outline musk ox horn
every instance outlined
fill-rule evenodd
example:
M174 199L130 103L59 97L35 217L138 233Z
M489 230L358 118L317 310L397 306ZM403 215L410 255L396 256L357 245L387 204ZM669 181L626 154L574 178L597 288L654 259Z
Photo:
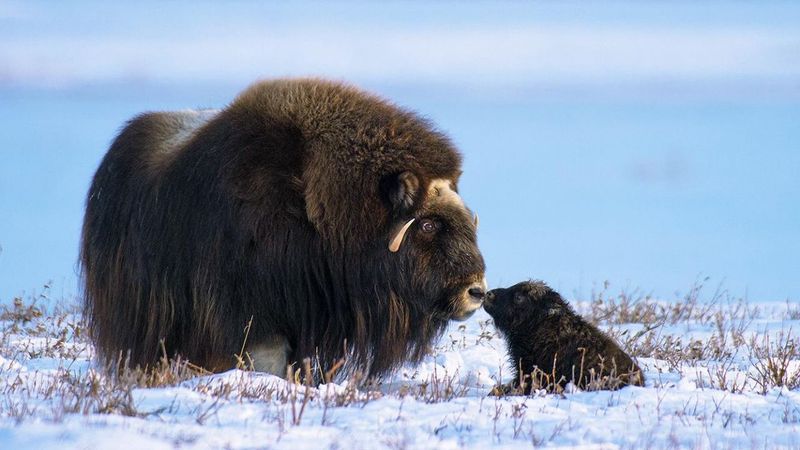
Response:
M479 224L479 218L478 214L474 214L473 218L473 222L476 229L478 228Z
M406 233L408 229L415 220L415 218L412 218L402 226L402 227L394 236L390 242L388 247L389 251L394 253L398 251Z

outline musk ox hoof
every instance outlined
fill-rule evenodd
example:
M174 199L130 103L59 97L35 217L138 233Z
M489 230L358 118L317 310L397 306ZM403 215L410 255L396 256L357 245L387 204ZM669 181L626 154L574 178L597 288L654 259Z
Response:
M514 386L522 393L530 393L532 387L541 388L562 392L565 385L570 382L583 389L615 389L628 385L644 385L643 373L636 363L611 338L579 316L559 294L540 281L521 282L509 288L494 289L487 294L484 303L485 310L493 317L496 327L505 337L509 346L509 355L515 370Z

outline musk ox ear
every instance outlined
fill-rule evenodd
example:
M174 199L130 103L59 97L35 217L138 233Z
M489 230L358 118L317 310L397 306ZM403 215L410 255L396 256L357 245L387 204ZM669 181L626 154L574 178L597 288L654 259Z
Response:
M412 208L418 195L420 185L418 177L413 173L409 171L405 171L395 175L390 175L383 180L381 188L385 197L395 212L404 213Z

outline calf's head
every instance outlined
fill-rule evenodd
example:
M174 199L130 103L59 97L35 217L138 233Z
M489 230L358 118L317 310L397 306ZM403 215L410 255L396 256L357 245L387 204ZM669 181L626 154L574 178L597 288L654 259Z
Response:
M503 330L514 330L521 326L528 327L540 321L551 319L569 310L569 306L563 300L558 293L554 291L544 284L527 281L519 283L507 288L499 288L489 291L485 298L484 309L492 316L497 327Z

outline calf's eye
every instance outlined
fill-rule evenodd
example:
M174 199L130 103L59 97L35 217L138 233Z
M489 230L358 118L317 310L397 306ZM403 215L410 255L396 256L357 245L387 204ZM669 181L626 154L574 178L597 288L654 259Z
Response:
M422 220L420 225L421 229L424 233L432 233L436 231L438 227L435 221L429 219L426 219Z

